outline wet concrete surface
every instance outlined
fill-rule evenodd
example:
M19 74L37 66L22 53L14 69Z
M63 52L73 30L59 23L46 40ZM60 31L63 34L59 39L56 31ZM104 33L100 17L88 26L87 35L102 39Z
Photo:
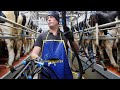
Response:
M92 70L93 69L89 68L85 71L85 74L83 74L84 79L108 79L102 75L98 72L96 71L92 72Z

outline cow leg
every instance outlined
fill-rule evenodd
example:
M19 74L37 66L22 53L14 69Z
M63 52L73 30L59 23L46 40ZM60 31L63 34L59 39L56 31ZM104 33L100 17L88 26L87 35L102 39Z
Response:
M12 66L14 59L15 55L13 45L14 41L13 40L5 39L6 45L7 45L8 53L8 67Z
M23 56L25 52L24 45L22 41L21 53L20 56Z
M119 39L116 40L118 40L117 45L117 63L119 66L118 72L119 71L120 73L120 37L119 35ZM120 30L118 27L118 33L116 34L120 35Z
M28 54L30 47L30 41L28 39L28 43L27 52Z
M29 40L27 38L25 41L25 54L26 54L29 52L28 48L29 50Z
M117 48L117 63L119 66L118 72L119 70L120 72L120 39L118 39Z
M28 39L26 39L25 44L25 54L27 54L27 50L29 46L28 47L29 43L28 45Z
M93 41L93 44L92 44L94 56L96 56L96 51L97 47L95 43L95 41Z
M29 52L30 52L32 44L32 40L30 40L30 45Z
M27 38L27 42L26 53L30 52L29 51L29 40Z
M31 49L32 49L35 41L34 40L33 38L32 40Z
M84 40L84 48L85 52L84 50L86 56L88 57L86 58L89 58L88 49L89 48L88 45L89 47L88 43L90 43L86 40Z
M106 40L105 45L106 47L105 51L106 49L107 54L109 57L111 64L116 68L118 68L119 67L117 63L116 63L112 53L112 46L114 45L110 44L109 40Z
M17 60L21 57L20 56L22 45L22 40L19 40L17 43L17 53L15 59L16 60Z
M102 46L98 46L100 57L100 63L105 69L105 63L104 65L105 60L103 52L104 52L103 49L103 47Z
M29 45L27 46L29 46L27 52L28 54L30 52L31 40L28 40Z
M92 44L93 52L94 57L96 57L96 51L97 47L95 43L95 40L92 40Z
M27 43L25 38L23 41L23 43L24 55L26 54L26 45Z
M31 38L30 42L31 40L30 45L30 50L29 51L32 49L33 41Z

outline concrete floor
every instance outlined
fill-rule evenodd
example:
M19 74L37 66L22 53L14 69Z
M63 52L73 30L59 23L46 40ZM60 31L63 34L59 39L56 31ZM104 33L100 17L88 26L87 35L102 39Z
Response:
M86 79L108 79L96 71L92 72L92 70L90 66L86 71L85 69L85 74L83 74L83 78ZM71 65L72 62L71 59L72 61L71 57L69 60L69 64L70 66L73 67L77 68L78 70L78 64L77 60L74 60L73 64L72 65L72 66ZM86 58L84 57L79 57L84 61L86 61ZM73 76L74 74L74 79L77 79L77 74L74 73ZM76 58L75 57L75 59L76 59Z
M86 70L85 73L86 74L83 74L84 79L108 79L96 71L92 72L92 69L90 68Z
M86 70L85 73L84 75L83 73L82 79L108 79L96 71L92 72L92 69L90 68ZM73 73L73 77L74 79L78 79L78 74L75 72L71 72Z

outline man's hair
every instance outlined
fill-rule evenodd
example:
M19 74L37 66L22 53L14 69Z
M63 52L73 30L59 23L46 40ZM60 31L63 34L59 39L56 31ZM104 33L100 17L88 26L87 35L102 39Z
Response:
M47 17L49 16L53 16L58 22L59 24L59 17L60 19L58 11L49 11Z

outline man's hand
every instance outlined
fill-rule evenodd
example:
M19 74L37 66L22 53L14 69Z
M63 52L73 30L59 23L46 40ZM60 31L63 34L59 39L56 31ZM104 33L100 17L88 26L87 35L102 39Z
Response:
M64 35L68 40L73 41L74 41L74 37L73 34L68 27L64 27L64 32L65 30Z
M30 54L31 60L33 60L39 57L39 54L41 50L41 48L37 46L35 46L32 51L31 56Z

